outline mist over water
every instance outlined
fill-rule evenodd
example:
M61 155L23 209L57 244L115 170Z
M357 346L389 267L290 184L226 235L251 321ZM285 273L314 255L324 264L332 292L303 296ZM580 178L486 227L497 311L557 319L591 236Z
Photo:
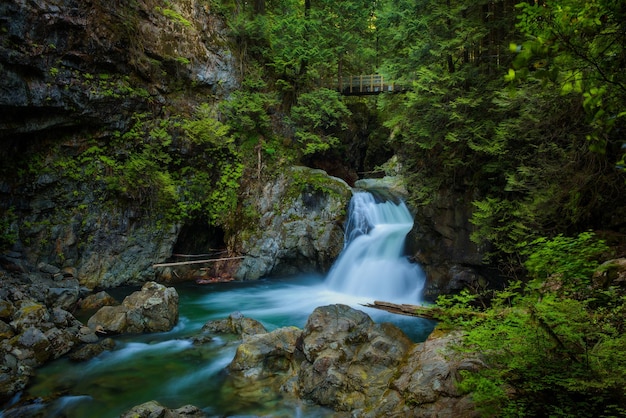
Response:
M115 349L84 363L73 363L66 359L57 360L38 370L37 377L24 397L45 397L57 393L65 394L45 409L50 417L95 418L115 417L134 406L153 399L172 409L191 403L216 416L249 415L270 415L274 417L333 417L332 410L279 398L271 402L243 402L236 395L225 390L226 368L234 356L236 347L233 336L218 336L208 343L194 346L192 339L208 320L225 318L234 311L258 320L269 330L292 325L302 328L315 307L339 303L348 305L365 312L376 322L393 322L415 341L423 341L433 329L432 321L395 315L361 306L374 300L418 304L425 277L418 265L410 263L404 253L405 237L412 227L413 220L404 203L377 202L371 194L358 192L352 199L346 231L346 243L341 255L327 276L313 275L202 285L191 283L178 285L180 322L172 331L161 333L117 336Z

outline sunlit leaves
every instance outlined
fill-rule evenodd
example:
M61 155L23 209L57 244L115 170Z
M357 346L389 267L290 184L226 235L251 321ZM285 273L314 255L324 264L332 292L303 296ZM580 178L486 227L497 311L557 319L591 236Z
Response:
M626 59L626 38L624 34L626 22L626 9L622 2L571 0L549 0L539 3L525 2L519 3L518 27L529 39L516 49L517 56L512 71L505 77L507 81L521 81L532 79L560 84L562 94L576 94L584 96L584 105L592 130L587 136L592 150L603 153L611 145L611 141L623 144L623 140L615 130L626 123L623 118L626 93L626 74L623 70Z

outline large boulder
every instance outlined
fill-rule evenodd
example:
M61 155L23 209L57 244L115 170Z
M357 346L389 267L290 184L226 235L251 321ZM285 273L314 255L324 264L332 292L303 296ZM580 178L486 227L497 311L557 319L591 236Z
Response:
M600 265L593 274L592 279L592 284L594 288L605 289L611 286L613 286L622 290L622 293L626 287L626 258L615 259L609 260Z
M297 345L297 341L301 336L302 330L296 327L284 327L268 333L244 336L243 341L237 348L236 353L228 368L230 375L224 387L225 392L234 391L242 402L258 403L271 401L276 398L276 394L283 392L289 392L293 393L294 387L303 357Z
M452 348L460 343L462 336L459 332L448 333L436 331L424 343L418 344L408 353L406 360L396 372L383 397L388 401L380 403L363 415L371 418L383 416L397 416L421 418L434 417L445 417L472 418L481 416L472 401L470 394L461 393L457 385L461 378L460 371L476 371L485 366L483 362L476 356L461 355Z
M303 331L302 350L306 359L302 364L298 377L298 389L301 396L318 404L342 411L355 411L370 407L382 401L382 396L400 363L413 344L403 332L392 324L376 324L364 313L344 305L332 305L317 308L309 317Z
M98 332L115 334L126 333L159 332L170 331L178 321L178 294L174 288L164 286L154 282L147 282L141 290L133 293L124 299L121 305L115 306L106 306L97 311L88 321L88 326Z
M337 416L382 417L431 417L436 416L475 417L479 416L469 395L460 392L456 384L461 380L460 370L474 371L484 366L478 357L458 354L453 347L461 342L461 333L445 333L437 331L424 343L415 344L399 329L391 324L376 324L364 313L344 305L332 305L317 308L310 316L303 330L293 327L282 328L271 332L244 336L228 369L229 375L223 389L241 402L257 403L270 402L278 397L287 395L336 410Z
M260 216L259 222L252 225L244 226L229 240L229 247L245 256L235 274L235 278L243 280L252 280L268 275L293 274L303 272L326 271L337 257L343 248L343 234L342 225L351 195L351 189L343 180L327 175L325 171L301 167L291 167L288 172L265 185L259 196L251 198L249 204L255 206Z

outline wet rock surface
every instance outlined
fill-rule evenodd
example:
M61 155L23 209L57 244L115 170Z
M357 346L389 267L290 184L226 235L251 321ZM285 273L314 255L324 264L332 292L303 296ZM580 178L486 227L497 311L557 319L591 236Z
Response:
M478 358L459 356L451 347L463 337L457 333L437 333L425 342L415 344L398 328L389 323L376 324L364 313L344 305L330 305L315 309L302 330L295 327L281 328L268 333L243 334L234 358L228 367L229 374L224 390L232 392L243 402L263 402L275 398L279 393L331 408L340 416L379 417L422 417L443 416L478 417L470 397L460 393L456 386L461 370L475 370L484 366Z
M235 279L252 280L268 275L285 275L306 272L315 272L326 271L332 264L343 248L343 233L342 224L351 195L351 189L343 180L329 176L324 171L301 167L292 167L288 173L265 185L259 196L251 199L250 204L256 207L260 215L259 223L248 229L243 229L231 239L230 246L238 252L246 256L239 266L235 274Z
M266 328L258 321L254 319L246 317L239 312L233 312L228 318L208 321L202 328L201 332L208 333L223 334L223 333L240 335L238 336L242 337L249 335L261 334L267 332Z
M88 321L88 326L97 332L108 334L155 332L170 331L178 321L178 294L173 287L169 287L153 282L145 283L141 290L133 293L124 299L121 305L115 306L105 306L98 310Z
M71 314L81 291L77 280L68 276L59 275L60 270L50 265L32 266L17 255L0 259L0 356L0 404L4 403L14 395L24 389L34 375L36 368L51 360L57 359L88 341L97 341L98 337ZM13 269L14 260L18 261L21 269Z
M192 405L188 405L175 409L169 409L155 401L150 401L132 408L128 411L121 415L121 418L202 418L210 416L200 409Z

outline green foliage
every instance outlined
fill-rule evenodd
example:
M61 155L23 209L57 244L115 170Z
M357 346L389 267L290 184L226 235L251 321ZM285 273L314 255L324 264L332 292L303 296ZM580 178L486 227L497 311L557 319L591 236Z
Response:
M411 88L406 94L383 96L378 102L404 170L413 206L435 204L439 197L455 191L471 189L475 194L472 240L483 247L492 249L490 260L517 258L518 243L561 232L573 233L610 224L613 215L626 205L623 193L624 176L616 167L622 165L623 141L617 132L624 129L621 106L625 102L621 87L624 73L614 66L624 60L624 39L619 37L624 19L616 20L625 11L607 2L592 3L573 0L522 3L518 9L509 1L481 2L421 0L418 4L400 1L382 2L377 28L382 44L394 54L385 57L382 68L395 78L411 79ZM603 155L588 150L589 137L604 138L607 152ZM592 108L603 113L590 119ZM522 34L529 37L521 44L517 41ZM572 45L564 44L569 34ZM584 56L574 57L576 50ZM414 15L416 5L421 12ZM511 83L502 83L505 76Z
M578 279L587 281L598 266L598 259L610 251L604 241L597 239L592 232L584 232L575 237L566 237L561 234L549 240L543 237L533 241L524 249L522 253L529 256L524 264L532 278L539 279L545 279L552 275L557 275L563 280L571 280Z
M273 93L265 92L266 84L260 78L253 77L244 82L244 89L233 92L227 101L223 102L221 108L228 120L229 125L237 135L241 138L255 137L259 135L266 136L270 136L271 120L269 114L270 110L278 103Z
M177 11L170 8L163 8L157 5L156 10L161 13L166 17L179 24L185 27L191 27L192 25L190 21L186 19Z
M507 289L492 293L490 306L482 311L477 308L469 294L454 298L441 298L438 302L448 313L445 323L461 327L466 333L462 350L481 353L488 367L477 373L464 372L460 388L472 393L473 398L483 410L485 416L578 416L583 417L606 416L626 416L626 400L622 389L626 383L626 358L624 328L621 316L626 308L626 293L608 284L604 288L591 283L590 276L597 263L598 256L606 251L606 245L589 233L584 233L575 238L560 236L550 240L541 238L527 248L527 266L533 278L528 283L514 282Z
M228 222L235 222L233 215L237 206L238 198L239 181L243 173L243 165L233 137L229 135L230 128L215 119L214 113L208 105L202 105L197 110L194 118L186 121L182 125L185 141L191 146L196 157L190 160L186 160L182 170L182 176L184 195L183 203L184 212L189 216L206 218L212 225L228 226Z
M18 238L18 233L15 224L18 219L13 208L9 208L0 210L0 250L7 248L14 244Z
M346 129L345 119L351 115L338 92L323 88L299 95L298 104L291 108L291 118L296 127L295 137L302 147L305 155L326 151L335 146L339 143L339 139L331 133L333 128Z
M521 45L511 45L518 54L506 80L520 83L529 80L538 80L544 83L553 83L565 94L571 94L583 99L582 104L587 116L587 122L591 128L586 137L592 150L603 153L608 152L613 153L612 160L623 158L624 152L620 147L625 142L619 131L625 126L626 109L624 105L626 96L626 75L622 69L626 60L626 40L623 35L626 24L626 11L620 1L548 0L539 5L521 2L518 6L518 28L527 38Z

